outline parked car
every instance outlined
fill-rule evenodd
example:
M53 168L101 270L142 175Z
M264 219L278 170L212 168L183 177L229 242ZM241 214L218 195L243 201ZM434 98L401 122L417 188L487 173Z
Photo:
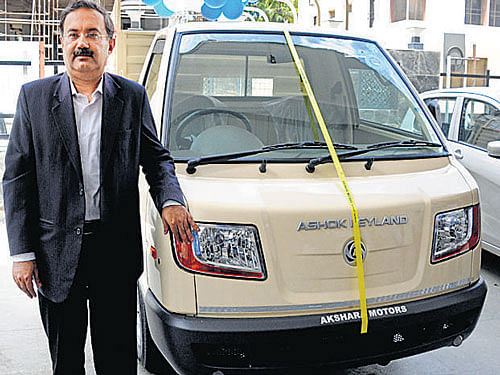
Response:
M455 156L469 171L474 177L479 185L482 223L482 245L484 249L500 256L500 91L482 87L480 88L471 88L449 89L429 91L421 94L428 106L433 100L438 106L440 114L437 119L448 140L448 147Z
M7 147L8 143L10 130L14 116L13 114L1 113L0 114L0 151L5 151Z
M140 362L152 372L190 374L270 374L276 369L288 374L299 368L304 373L317 366L357 366L369 363L380 363L450 345L460 345L475 327L487 289L479 274L480 263L479 194L474 178L449 154L445 139L421 99L387 53L374 41L328 31L284 24L207 22L176 25L158 32L147 55L140 81L147 89L160 140L170 149L189 210L200 228L192 244L181 244L163 234L162 222L145 186L141 181L141 213L145 271L138 283L138 350ZM359 258L355 256L350 207L314 114L318 109L305 89L309 81L335 146L358 211L362 243ZM367 333L361 333L360 297L356 262L363 262L369 321ZM308 80L298 75L303 65Z

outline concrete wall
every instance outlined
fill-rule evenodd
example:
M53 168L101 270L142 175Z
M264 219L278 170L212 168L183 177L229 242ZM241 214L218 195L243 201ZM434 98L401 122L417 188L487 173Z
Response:
M389 52L403 70L417 90L418 92L422 92L438 88L439 84L440 52L409 50L389 50Z

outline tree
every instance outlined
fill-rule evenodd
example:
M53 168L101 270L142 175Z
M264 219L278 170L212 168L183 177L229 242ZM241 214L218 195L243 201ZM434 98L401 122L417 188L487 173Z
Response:
M250 4L257 8L261 9L268 15L269 21L274 22L284 22L293 23L293 15L288 5L284 3L274 0L261 0L255 4ZM256 21L264 21L264 19L256 13L251 14L255 17ZM290 0L297 12L298 6L298 0Z

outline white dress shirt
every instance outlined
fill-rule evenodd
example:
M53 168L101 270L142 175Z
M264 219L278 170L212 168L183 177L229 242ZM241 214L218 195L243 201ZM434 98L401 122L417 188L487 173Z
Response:
M83 177L83 181L85 197L85 220L96 220L100 219L100 158L101 132L102 115L103 99L103 81L102 77L96 89L92 94L90 102L85 95L78 93L72 81L70 83L79 145ZM15 262L35 260L35 252L28 252L11 256L11 260ZM165 207L173 205L180 205L180 203L174 200L168 200L162 205Z
M76 125L79 145L85 196L85 221L100 219L100 154L103 93L103 82L102 77L96 89L92 94L90 102L85 95L78 93L72 81L71 88Z

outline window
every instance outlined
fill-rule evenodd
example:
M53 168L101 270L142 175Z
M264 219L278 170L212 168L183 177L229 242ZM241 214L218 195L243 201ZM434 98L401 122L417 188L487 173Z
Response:
M251 90L252 88L251 95L254 96L272 96L273 94L273 85L274 81L273 78L252 78L251 81Z
M161 61L162 59L162 55L165 43L165 39L158 39L155 44L150 58L144 82L143 84L146 90L149 100L152 106L156 99L155 95L157 91L157 84ZM160 122L156 122L156 127L158 134L161 134Z
M169 75L165 100L170 110L164 112L164 123L168 126L166 135L167 145L174 158L180 160L259 149L266 145L321 141L322 136L310 103L299 77L284 35L280 33L215 32L181 34L172 55L176 57ZM364 147L369 144L407 139L439 141L431 129L425 126L421 110L405 84L395 72L377 45L366 41L311 35L292 34L292 38L309 80L327 127L335 142ZM265 151L265 160L308 160L325 154L324 148L318 147ZM431 155L442 152L439 148L419 147L399 148L372 151L370 157L393 157ZM256 161L262 155L246 157Z
M423 125L421 118L415 112L407 97L396 86L392 85L379 75L376 71L362 67L364 69L354 68L350 68L349 71L351 77L359 111L359 116L362 121L368 123L372 123L396 129L403 134L412 135L417 138L421 138Z
M481 25L485 7L485 0L465 0L465 24Z
M470 99L466 99L460 123L458 139L459 141L487 150L487 143L494 140L500 140L500 111L493 106L487 103Z
M391 22L395 22L403 20L407 19L406 18L407 10L406 6L408 1L404 0L391 0Z
M499 27L500 25L500 0L491 0L490 2L489 23L490 26L494 26Z
M409 10L408 13L408 19L411 20L422 20L424 19L425 7L425 0L409 0L408 3Z
M161 39L156 41L151 57L146 76L145 85L144 83L149 100L151 100L156 90L158 76L163 50L165 44L165 40Z
M452 117L456 101L456 98L439 98L437 99L425 99L426 104L434 100L437 100L439 109L439 115L438 122L441 126L443 132L448 139L449 130Z
M245 89L245 80L239 77L203 77L203 95L222 96L273 96L273 78L251 78L247 83L246 92Z
M266 96L273 97L274 77L265 77L268 60L267 56L232 56L206 55L206 58L213 59L219 61L221 67L219 70L213 69L210 76L203 77L202 95L209 96ZM292 72L293 64L289 63L290 72ZM231 70L230 76L224 76Z
M426 0L391 0L391 22L395 22L403 20L424 20Z

